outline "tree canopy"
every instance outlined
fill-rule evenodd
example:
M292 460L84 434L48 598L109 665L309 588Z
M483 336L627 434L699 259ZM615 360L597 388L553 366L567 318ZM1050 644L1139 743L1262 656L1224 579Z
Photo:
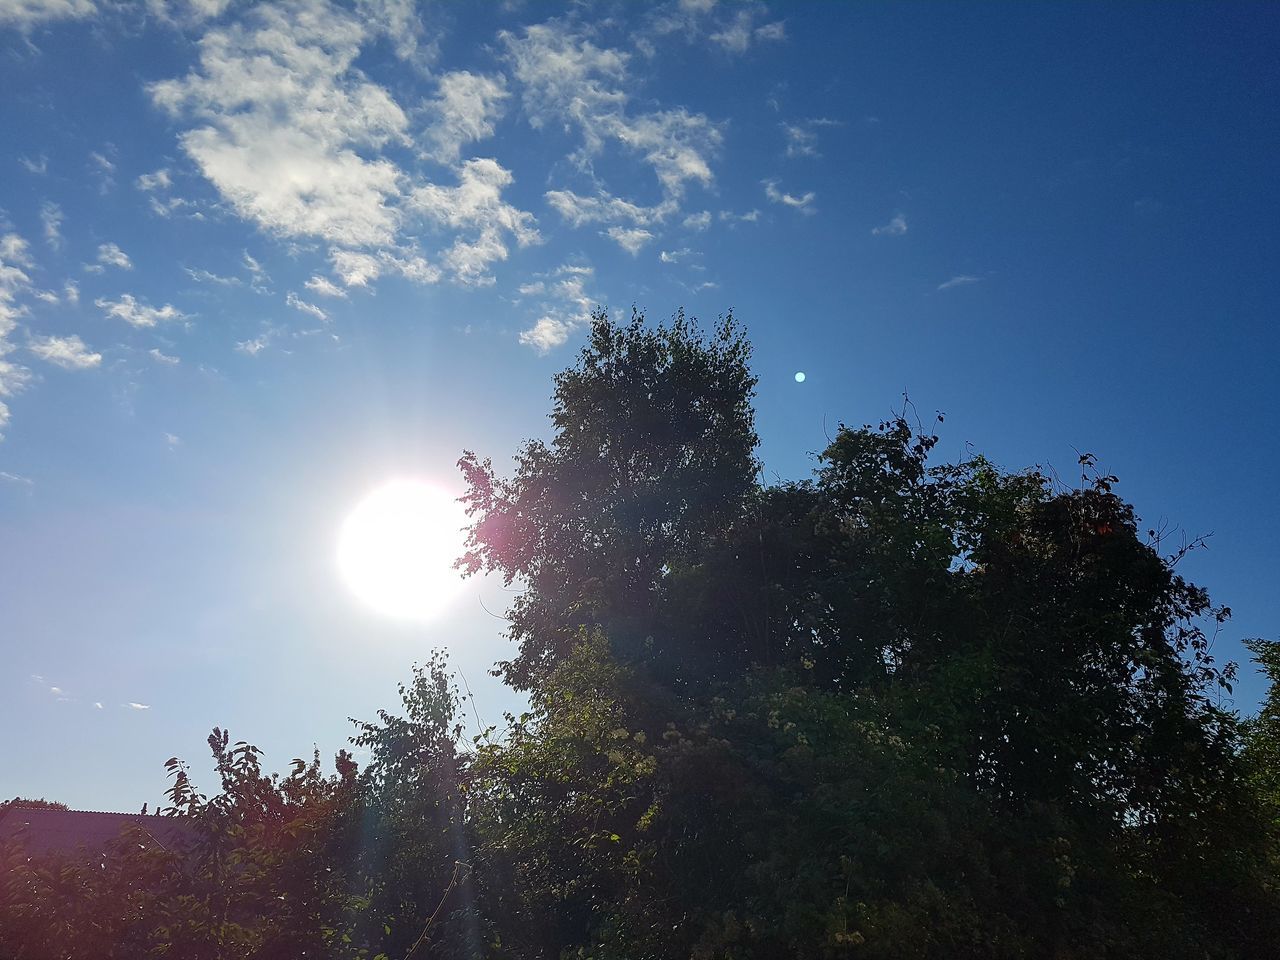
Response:
M460 459L472 524L462 572L494 571L520 590L509 613L513 654L500 673L529 697L529 710L467 744L457 720L461 700L438 656L400 689L403 710L357 726L353 741L371 757L361 770L345 751L326 775L317 755L283 776L263 774L258 750L216 729L210 740L221 784L206 798L174 758L168 811L197 823L201 841L190 853L130 850L126 837L106 858L33 860L11 847L0 902L0 952L16 957L202 957L787 958L1266 958L1280 941L1280 658L1271 641L1251 647L1274 687L1259 716L1243 719L1226 705L1235 667L1214 662L1211 639L1231 613L1178 573L1178 562L1086 454L1072 485L1039 470L1006 471L983 457L934 463L942 416L927 427L902 412L875 426L839 426L808 479L764 483L759 472L749 343L731 315L706 333L682 314L654 327L638 314L619 324L600 312L577 362L555 379L550 440L525 443L507 476L470 451Z

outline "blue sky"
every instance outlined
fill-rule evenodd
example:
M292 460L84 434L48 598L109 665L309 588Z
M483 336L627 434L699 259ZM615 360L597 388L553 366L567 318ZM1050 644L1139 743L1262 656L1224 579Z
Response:
M266 748L271 763L344 745L348 716L369 718L432 645L449 649L488 723L517 703L485 671L504 655L501 585L473 582L430 624L387 620L350 595L333 560L339 524L364 494L396 476L460 488L453 464L463 447L505 460L523 437L545 434L551 375L571 360L593 305L666 317L679 307L708 320L732 307L755 341L763 456L769 476L803 477L834 423L878 421L908 394L922 413L947 412L941 455L977 449L1010 468L1043 463L1073 483L1077 451L1093 451L1150 524L1214 537L1182 567L1236 612L1214 648L1222 659L1243 658L1242 637L1277 635L1276 398L1280 212L1280 11L1269 5L630 4L259 3L0 0L0 606L5 741L0 796L42 795L86 808L133 809L160 796L166 757L203 758L203 738L215 723ZM1263 687L1245 664L1235 703L1251 710Z

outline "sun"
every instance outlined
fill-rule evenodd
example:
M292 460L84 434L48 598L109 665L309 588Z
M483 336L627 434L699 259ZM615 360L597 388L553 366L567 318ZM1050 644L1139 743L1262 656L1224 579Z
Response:
M371 492L358 504L343 523L338 540L337 563L343 579L356 596L383 615L406 620L429 620L441 613L460 590L462 578L452 565L463 549L466 517L462 506L446 491L419 480L403 479L391 481Z

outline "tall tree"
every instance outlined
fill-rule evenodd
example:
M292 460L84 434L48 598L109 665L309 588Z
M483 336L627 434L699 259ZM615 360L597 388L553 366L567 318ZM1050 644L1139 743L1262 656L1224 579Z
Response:
M652 654L667 573L738 515L754 484L756 436L752 403L755 380L748 367L750 347L730 313L707 339L683 313L652 329L638 312L620 326L601 311L594 316L589 338L575 365L555 377L551 442L531 440L518 451L512 477L498 478L490 461L467 451L459 463L469 486L464 500L475 521L461 569L499 571L508 583L518 580L523 590L510 612L512 637L519 645L519 655L505 666L506 679L519 688L529 688L567 654L581 625L605 625L617 650L628 655ZM678 669L678 658L668 658L667 667Z

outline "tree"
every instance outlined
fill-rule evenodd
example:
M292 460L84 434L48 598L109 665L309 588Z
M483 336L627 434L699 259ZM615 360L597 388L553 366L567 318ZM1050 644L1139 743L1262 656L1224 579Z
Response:
M400 689L403 710L357 726L353 744L369 757L362 771L344 751L326 776L316 756L282 777L263 773L259 750L216 729L210 739L220 790L206 798L174 758L168 812L196 823L202 841L187 857L122 841L102 865L34 861L8 850L0 905L0 954L18 957L491 958L985 960L1263 960L1280 939L1280 646L1256 640L1251 648L1273 685L1261 714L1244 722L1220 704L1235 671L1212 660L1209 641L1231 613L1189 581L1088 454L1070 487L1038 470L1006 471L982 457L936 464L937 428L908 420L909 406L877 426L839 427L808 479L765 484L758 478L748 343L729 317L708 337L683 315L651 329L638 314L621 326L599 313L578 362L556 380L550 439L523 445L510 478L468 452L462 459L472 524L464 571L495 570L520 587L509 626L518 650L501 672L528 695L528 710L464 744L447 664L435 656Z
M511 610L510 636L519 644L519 656L504 666L505 677L517 688L529 689L569 652L582 625L605 625L616 650L662 658L654 615L664 599L664 582L671 567L699 550L701 544L737 515L754 485L756 437L751 399L756 381L748 367L750 348L730 313L707 340L681 312L668 324L649 329L638 312L624 325L613 324L603 312L595 314L589 339L575 366L556 376L552 442L528 441L517 454L514 476L499 480L490 462L466 452L459 463L469 487L463 499L475 521L460 569L500 571L507 583L519 580L523 591ZM678 673L682 662L674 650L665 667Z
M1079 487L1066 488L1036 470L1009 474L982 458L935 466L928 461L938 436L897 416L875 428L838 428L813 480L762 486L754 478L749 350L727 324L709 343L685 317L648 331L637 316L620 328L601 313L575 366L557 379L551 441L525 444L507 480L469 453L462 462L474 524L464 570L495 569L524 588L510 614L519 651L504 673L531 692L532 713L511 723L506 743L481 752L480 774L491 790L478 830L501 836L504 915L525 917L504 939L520 957L558 946L604 956L693 955L812 956L857 947L870 956L1257 956L1276 926L1266 917L1249 850L1252 813L1235 718L1217 704L1233 673L1214 664L1205 630L1228 616L1176 570L1087 455ZM682 415L720 403L724 415L703 420ZM673 371L704 370L701 383Z

